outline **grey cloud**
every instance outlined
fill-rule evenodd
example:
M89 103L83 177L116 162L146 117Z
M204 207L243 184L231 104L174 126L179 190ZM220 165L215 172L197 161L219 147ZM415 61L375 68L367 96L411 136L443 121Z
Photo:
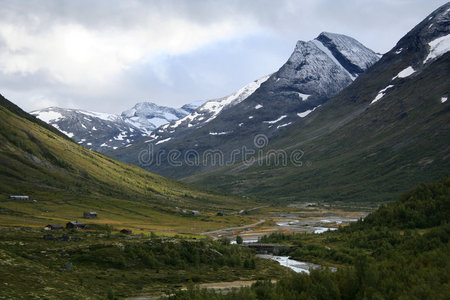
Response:
M243 26L254 26L252 35L237 38L233 40L205 46L190 53L173 56L168 55L160 63L172 83L164 82L156 67L147 62L131 66L117 78L110 88L96 94L56 82L49 73L41 69L32 74L0 73L0 93L4 93L26 109L39 108L38 99L46 99L61 106L73 105L80 108L117 113L132 106L138 101L151 100L161 104L180 106L186 102L222 96L269 72L276 71L288 57L298 39L307 40L314 38L322 31L331 31L350 35L376 51L385 52L392 48L397 40L428 14L447 1L441 0L381 0L377 1L359 0L317 0L297 1L249 0L211 1L190 0L182 1L167 0L161 1L83 0L71 1L67 0L13 1L0 1L0 19L5 23L20 25L36 32L50 32L56 24L78 24L93 30L141 28L147 26L165 25L164 19L179 19L207 27L223 20L239 23ZM11 50L5 48L0 35L0 53Z

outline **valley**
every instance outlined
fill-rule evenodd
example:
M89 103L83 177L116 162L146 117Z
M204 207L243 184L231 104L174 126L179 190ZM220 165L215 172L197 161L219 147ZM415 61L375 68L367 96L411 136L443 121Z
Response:
M169 216L167 211L155 213L154 207L147 210L140 203L138 213L127 203L126 209L109 200L109 205L99 202L96 211L99 217L92 219L82 219L82 212L87 208L82 201L76 204L31 199L29 205L6 200L0 201L0 258L3 269L27 279L29 287L18 294L20 283L10 279L3 279L5 288L3 295L28 297L34 293L51 299L87 297L88 291L98 296L109 292L108 281L121 282L111 290L118 297L128 296L132 299L158 299L177 290L185 290L195 285L213 291L231 291L231 288L247 287L259 280L277 281L286 271L286 265L296 271L309 269L308 264L301 265L293 260L287 264L279 261L288 257L254 256L252 249L236 245L237 236L242 237L244 246L249 245L270 234L289 234L300 233L320 236L312 232L320 228L336 229L341 226L348 226L348 222L367 214L368 210L360 210L355 207L349 208L322 206L316 204L306 203L282 207L270 206L249 207L238 210L225 210L229 215L218 216L217 213L202 211L202 216L180 215ZM176 254L168 256L158 252L165 245L186 245L191 252L194 248L203 253L210 247L224 254L239 255L238 261L211 262L200 259L198 263L187 256L180 256L178 263L166 260ZM47 224L58 223L64 224L75 219L88 225L86 230L65 229L48 231L44 228ZM61 288L63 282L74 282L79 287L76 291L69 287ZM133 231L130 235L119 233L124 227ZM78 214L79 218L67 217L66 211L73 215ZM221 271L221 263L231 264ZM151 247L143 252L136 247ZM45 284L45 290L40 290L39 284ZM154 256L147 257L149 249ZM249 267L246 260L253 261ZM161 263L156 262L161 254ZM92 209L94 201L89 201ZM31 275L25 276L24 270ZM191 245L202 245L197 248Z
M82 2L47 1L32 10L18 2L5 5L0 16L0 84L10 85L5 95L28 105L30 113L0 94L0 299L267 300L315 299L319 300L412 299L447 299L450 288L450 97L450 1L417 20L415 26L391 24L372 23L370 38L361 33L365 26L334 26L324 8L315 13L316 26L289 26L291 34L276 35L284 22L304 22L303 9L313 4L278 1L276 7L268 2L259 8L226 2L239 10L229 10L219 2L203 3L128 1L102 3L96 0L88 12ZM348 35L323 31L324 24L354 33L363 41L376 46L387 27L402 37L389 47L381 55ZM270 72L265 64L282 58L271 53L287 43L296 44L288 59ZM368 15L383 21L396 13L409 11L405 3L389 7L389 13L367 10ZM258 76L241 74L249 69L265 70ZM304 40L291 40L300 27ZM98 108L123 110L115 113L96 112ZM159 104L135 100L159 98ZM430 6L416 2L413 11ZM269 18L277 11L282 18ZM61 108L64 102L74 108ZM375 4L386 7L386 0ZM344 22L356 22L346 16ZM351 12L342 4L341 11Z
M295 280L314 280L314 283L305 282L301 287L309 294L340 291L354 297L370 286L372 295L412 295L402 287L412 280L424 283L429 287L417 294L423 296L432 293L439 299L445 293L446 267L448 263L448 215L449 177L435 183L424 184L405 194L398 200L377 209L364 218L346 225L345 222L367 214L367 209L322 206L309 203L298 203L292 207L264 207L254 210L250 209L246 225L223 228L219 231L210 232L211 238L204 235L172 235L137 232L130 234L119 233L113 226L102 226L89 220L87 230L68 229L48 231L41 228L26 226L0 226L0 264L5 274L16 274L2 277L2 296L8 298L44 297L50 299L104 298L159 299L185 297L189 299L223 297L246 299L251 294L278 289L273 298L285 297L286 285L296 286ZM251 247L255 234L263 245L276 245L281 251L276 256L255 254ZM331 229L339 225L339 230L314 234L299 225L308 227L320 225ZM244 239L242 246L229 244L235 233ZM355 281L360 276L364 283L348 290L348 284ZM392 290L386 286L391 278L396 278L397 289ZM311 285L322 285L320 292L309 289ZM328 290L329 279L335 284L334 289ZM264 216L264 221L253 221ZM231 236L218 236L223 232ZM403 268L408 268L408 272L400 272ZM245 218L241 213L238 218Z
M240 236L243 240L243 244L257 243L260 238L271 233L283 233L287 234L298 233L304 233L319 234L331 230L336 230L342 226L346 226L364 217L376 208L369 209L355 206L342 208L338 206L334 207L327 206L322 206L315 203L298 203L283 207L270 206L252 210L250 209L242 212L241 215L260 219L259 221L245 226L225 228L207 232L199 233L215 240L225 238L232 240L235 244L236 236Z

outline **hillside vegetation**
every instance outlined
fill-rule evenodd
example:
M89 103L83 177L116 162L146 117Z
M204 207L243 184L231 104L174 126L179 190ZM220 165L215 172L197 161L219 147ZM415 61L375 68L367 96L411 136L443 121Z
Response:
M283 269L274 262L255 258L249 249L230 245L226 243L200 240L161 237L155 236L110 234L107 227L88 232L69 230L51 233L52 238L39 229L8 228L0 227L0 284L0 299L115 299L140 294L165 295L178 288L203 282L246 280L260 280L278 277L284 273Z
M381 208L366 218L334 232L329 232L322 235L310 235L300 234L294 235L274 234L263 239L264 242L286 243L294 246L290 254L294 259L312 261L327 265L339 266L337 271L321 270L312 271L310 275L304 274L292 274L275 283L267 281L257 283L252 286L224 295L205 290L193 289L177 294L169 299L311 299L448 299L450 276L450 226L449 222L450 210L450 175L438 182L422 185L405 194L397 201Z
M245 218L239 220L232 216L218 219L210 218L220 211L231 214L236 210L246 206L239 200L211 193L187 184L180 183L145 171L137 167L120 162L94 151L90 151L75 143L52 127L29 115L4 98L0 96L0 160L2 168L0 170L0 225L15 225L40 226L50 223L61 223L79 218L83 215L83 211L96 211L100 217L90 222L108 224L116 226L130 226L134 228L170 231L177 228L186 232L193 232L245 222ZM190 210L195 209L201 210L202 216L182 216L176 208ZM7 199L11 195L30 195L29 201Z

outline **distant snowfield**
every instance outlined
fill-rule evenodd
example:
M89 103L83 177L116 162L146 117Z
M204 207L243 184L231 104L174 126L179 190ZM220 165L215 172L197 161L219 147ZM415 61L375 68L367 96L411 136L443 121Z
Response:
M448 97L441 97L441 101L440 99L441 103L445 103L447 101Z
M104 120L109 121L113 121L117 119L118 117L117 115L105 113L96 112L80 110L75 110L79 113L81 113L89 116L98 118Z
M37 112L39 113L37 117L43 121L47 123L51 122L52 121L56 121L64 117L63 116L63 115L57 112L51 111L45 111L41 112Z

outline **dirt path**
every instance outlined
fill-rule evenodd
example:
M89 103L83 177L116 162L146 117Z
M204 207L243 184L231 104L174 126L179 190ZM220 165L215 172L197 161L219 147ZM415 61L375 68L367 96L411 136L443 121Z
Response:
M200 233L200 235L206 235L211 237L215 239L217 239L217 235L221 233L232 233L237 230L240 230L254 227L261 224L265 222L265 219L262 219L257 222L252 224L236 227L234 227L222 229L206 232Z
M252 286L251 285L256 282L256 280L252 280L250 281L240 281L226 282L206 283L201 284L197 285L202 289L202 288L218 290L236 288Z
M250 287L254 282L255 284L256 280L251 280L247 281L243 280L238 280L240 281L224 282L220 282L208 283L198 284L197 286L201 289L205 288L208 289L220 291L221 293L225 294L230 290L233 288ZM149 295L141 295L143 296L139 296L126 298L128 300L155 300L160 299L161 296ZM181 288L181 290L187 290L186 286L185 288ZM276 282L276 280L272 280L272 282Z

